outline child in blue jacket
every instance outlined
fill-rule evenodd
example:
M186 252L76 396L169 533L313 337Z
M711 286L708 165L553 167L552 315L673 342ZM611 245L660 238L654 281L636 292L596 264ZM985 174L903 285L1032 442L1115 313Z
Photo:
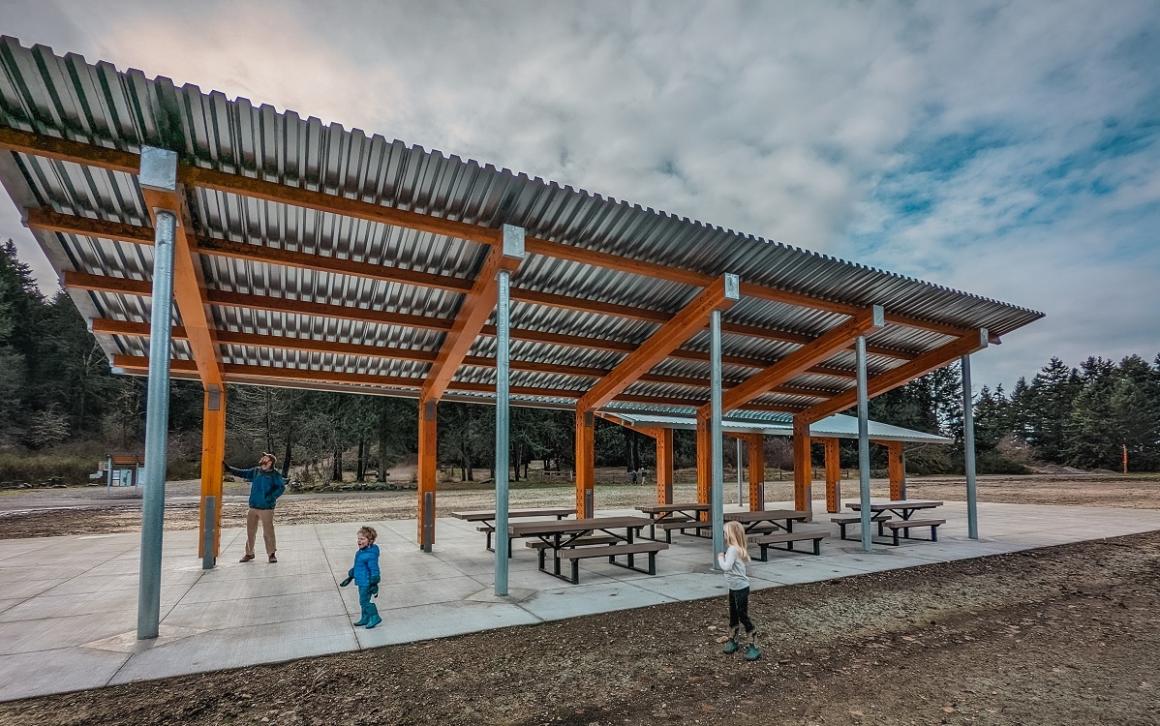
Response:
M372 601L372 597L377 597L380 579L379 558L379 549L376 543L377 533L372 527L364 526L358 530L357 537L358 550L355 555L354 565L348 572L348 577L340 584L345 588L353 579L358 587L361 618L353 624L371 629L382 622L376 606Z

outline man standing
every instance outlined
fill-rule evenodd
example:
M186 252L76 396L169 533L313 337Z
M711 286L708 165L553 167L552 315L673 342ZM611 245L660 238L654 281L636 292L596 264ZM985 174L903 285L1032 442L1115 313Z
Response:
M273 516L277 498L281 496L285 489L284 479L275 467L276 459L275 454L265 453L261 457L257 467L245 469L236 468L223 463L227 471L250 482L249 509L247 515L247 536L245 553L240 562L244 563L254 560L254 547L258 522L262 524L264 541L270 563L277 563Z

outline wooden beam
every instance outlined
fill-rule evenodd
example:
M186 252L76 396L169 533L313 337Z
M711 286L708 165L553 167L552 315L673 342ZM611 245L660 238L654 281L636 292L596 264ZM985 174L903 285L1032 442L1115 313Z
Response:
M701 504L710 504L712 477L711 452L712 439L710 418L698 412L696 416L696 468L697 502ZM709 512L699 512L699 521L709 521Z
M764 453L764 434L757 433L746 435L748 456L748 483L749 511L764 511L765 458Z
M792 439L794 470L794 493L795 509L799 511L808 511L812 513L812 459L809 423L800 416L795 416L793 420L793 434Z
M873 306L856 315L847 322L828 332L808 345L803 346L768 368L752 376L742 383L727 390L722 397L722 409L727 412L739 408L749 402L850 345L855 338L883 325L883 309L879 306Z
M825 438L824 442L826 485L826 500L828 513L839 513L841 509L841 494L840 443L837 438Z
M867 383L867 395L871 398L901 386L935 369L957 360L961 357L987 347L989 338L986 329L979 329L931 351L908 363L873 377ZM857 391L852 389L829 400L806 409L801 415L812 423L828 416L845 410L857 404Z
M890 494L890 499L894 501L906 499L905 486L905 472L903 456L903 443L898 441L888 441L886 445L888 456L888 471Z
M418 411L418 458L417 465L418 499L417 518L418 529L417 540L422 550L429 551L434 542L434 532L426 533L424 526L428 506L426 494L431 493L431 506L434 507L434 499L436 495L438 466L437 461L437 401L420 399Z
M461 293L471 293L472 280L312 253L307 253L264 245L241 243L201 235L196 239L199 254L358 277L370 280L431 288ZM37 208L24 209L24 222L29 228L41 231L80 235L144 245L153 244L151 228L70 215ZM583 312L661 323L669 322L674 316L666 312L514 287L510 295L515 301ZM816 339L811 335L725 321L722 325L722 332L753 338L798 344L806 344ZM920 354L881 346L869 345L868 353L910 361Z
M471 289L463 299L458 312L450 329L444 339L434 362L428 371L419 396L422 401L437 401L442 397L487 320L496 307L498 293L497 276L503 270L510 272L518 268L523 259L523 229L507 227L504 234L510 234L512 243L510 249L494 248L490 249Z
M703 290L675 316L621 361L610 374L598 381L578 403L578 411L590 411L601 407L638 380L640 376L662 361L692 335L704 327L710 314L714 311L726 309L739 299L736 276L723 275L718 281Z
M595 417L591 411L576 411L575 416L575 464L576 504L577 518L589 518L594 516L595 452Z
M205 169L182 163L178 167L178 180L184 184L376 222L489 245L500 244L499 230L326 193L226 172ZM16 152L133 174L138 170L139 158L137 154L0 127L0 148ZM527 252L703 288L713 282L711 275L528 236L526 240ZM857 314L858 306L748 282L742 284L742 295L834 313ZM966 334L967 328L891 313L889 322L955 335Z
M185 203L182 185L159 180L160 186L152 186L146 183L147 170L142 170L141 191L146 207L156 230L158 214L168 213L175 218L173 261L173 298L184 326L190 351L197 366L199 376L204 387L222 389L223 384L218 349L213 337L213 328L207 307L205 282L198 256L196 241L192 233L191 218ZM144 158L147 164L151 152L169 160L168 170L172 171L177 162L175 154L155 149L147 149Z
M204 391L203 412L202 449L200 479L198 557L205 557L205 529L210 523L206 503L208 497L215 497L213 529L214 533L213 556L217 557L220 553L220 539L223 503L223 473L222 464L225 458L226 408L227 397L224 389L213 389Z
M656 480L657 504L673 504L674 464L674 433L672 428L661 428L654 438L656 445Z

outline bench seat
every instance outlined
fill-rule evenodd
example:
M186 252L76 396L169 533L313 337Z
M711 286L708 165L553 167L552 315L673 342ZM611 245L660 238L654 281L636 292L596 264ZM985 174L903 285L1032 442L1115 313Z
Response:
M656 575L655 562L656 553L669 548L667 544L662 542L646 541L640 542L596 546L578 547L554 551L554 564L555 572L550 572L541 565L540 569L575 584L579 583L579 560L606 556L610 564L651 575ZM634 557L641 554L648 555L648 570L636 567ZM570 578L559 574L560 561L569 561L571 565ZM615 558L622 555L627 557L627 564L618 563ZM541 550L542 554L548 550Z
M892 544L896 546L899 545L899 530L903 531L902 537L908 539L923 539L910 537L909 529L915 528L929 527L931 534L929 541L937 542L937 528L946 523L946 519L912 519L910 520L902 520L892 521L884 523L885 527L891 530L892 536Z
M780 549L790 552L794 552L794 542L812 541L814 555L820 555L820 542L829 535L824 531L800 531L798 532L777 532L748 537L747 540L750 545L758 545L760 549L759 561L768 561L768 548ZM776 545L784 543L785 547L776 547Z
M856 525L861 523L861 516L858 512L854 514L848 514L832 516L830 521L839 525L840 529L840 539L845 540L852 540L853 538L847 537L847 527L851 525ZM885 536L883 529L883 524L891 520L891 515L883 512L873 513L869 521L878 524L878 536Z

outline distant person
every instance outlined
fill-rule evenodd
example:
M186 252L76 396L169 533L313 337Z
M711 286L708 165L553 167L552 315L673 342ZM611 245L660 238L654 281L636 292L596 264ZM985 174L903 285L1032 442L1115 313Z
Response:
M253 560L257 526L260 520L263 530L263 538L270 563L277 563L275 534L273 517L277 499L282 495L285 489L285 481L276 468L276 455L267 452L262 454L256 467L244 469L236 468L223 463L228 472L251 483L246 524L247 534L245 553L240 562L245 563Z
M364 626L368 629L372 629L382 622L376 606L371 600L378 596L380 579L379 558L379 549L376 543L377 531L367 525L358 530L356 542L358 547L355 556L354 565L348 572L348 577L341 582L340 586L347 587L353 579L358 587L361 616L354 626Z
M748 642L744 652L744 658L749 661L755 661L761 657L756 644L756 629L748 614L748 599L750 592L750 583L746 570L746 564L750 559L747 548L745 533L740 522L728 521L724 529L726 552L718 554L718 563L723 572L729 591L729 605L730 633L723 652L731 655L739 650L740 627L744 627Z

